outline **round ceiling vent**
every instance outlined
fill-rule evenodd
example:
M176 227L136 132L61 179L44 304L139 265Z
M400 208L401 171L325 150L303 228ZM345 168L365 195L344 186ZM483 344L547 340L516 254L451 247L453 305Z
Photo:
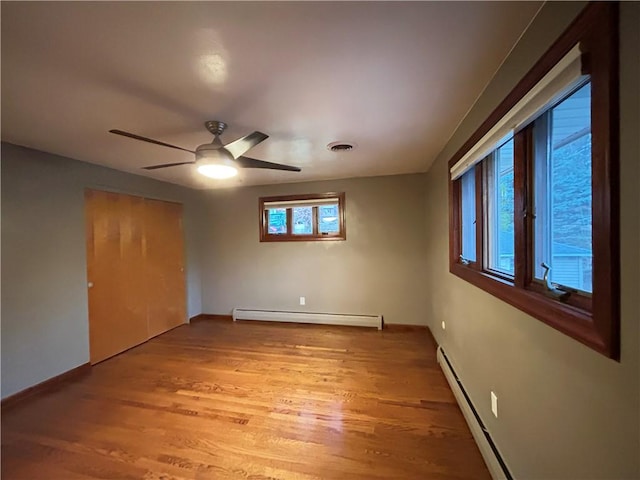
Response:
M352 142L338 141L331 143L327 145L327 149L334 152L342 152L349 151L355 148L356 144Z

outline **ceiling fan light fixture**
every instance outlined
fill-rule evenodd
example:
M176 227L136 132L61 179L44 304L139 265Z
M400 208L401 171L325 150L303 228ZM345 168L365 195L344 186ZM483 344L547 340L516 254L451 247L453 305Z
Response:
M208 164L197 165L197 169L198 173L210 178L217 179L226 179L231 178L237 175L238 169L234 166L226 164L212 163Z
M196 161L198 173L213 179L226 179L234 177L238 174L238 166L234 160L232 155L224 149L219 147L216 143L212 143L199 146L196 150ZM217 135L215 138L218 139Z

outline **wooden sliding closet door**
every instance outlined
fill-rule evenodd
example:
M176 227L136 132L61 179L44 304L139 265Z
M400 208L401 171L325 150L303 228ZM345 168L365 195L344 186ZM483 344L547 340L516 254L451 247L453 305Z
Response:
M148 339L147 315L146 270L145 266L143 220L145 205L144 198L108 192L87 190L85 196L87 239L87 254L90 345L90 360L92 364L98 362L143 342Z
M141 197L101 191L85 190L86 219L90 349L90 362L94 364L139 344L186 321L186 291L184 275L182 223L182 205L174 203L145 199Z
M144 223L146 244L147 266L147 275L150 280L147 285L148 305L148 321L149 337L155 336L186 322L186 290L184 272L184 248L182 228L182 205L175 203L155 200L145 199L145 219Z

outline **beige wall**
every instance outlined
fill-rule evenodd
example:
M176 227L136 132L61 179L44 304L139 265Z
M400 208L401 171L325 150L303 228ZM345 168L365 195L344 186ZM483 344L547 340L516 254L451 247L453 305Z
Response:
M640 4L623 3L621 7L621 144L622 358L620 363L610 360L466 282L448 273L447 161L581 9L582 3L547 3L535 21L429 171L426 179L428 236L426 254L428 265L426 286L429 323L437 340L445 349L482 418L515 477L522 479L640 479L640 457L639 334L640 312L639 166L640 101L638 96ZM499 400L499 418L495 420L490 411L490 390L497 392ZM447 321L446 331L440 328L441 320Z
M394 176L256 187L207 192L202 285L203 313L230 314L234 307L319 312L365 314L382 314L388 323L424 324L426 300L424 288L424 246L426 230L422 214L424 202L424 175ZM258 229L258 197L299 193L320 193L330 191L345 191L347 241L260 243ZM306 296L306 306L299 306L299 296Z

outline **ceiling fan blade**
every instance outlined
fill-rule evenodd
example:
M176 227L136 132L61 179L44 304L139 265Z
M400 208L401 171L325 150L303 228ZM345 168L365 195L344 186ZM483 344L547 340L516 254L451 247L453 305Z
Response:
M167 147L176 149L192 153L196 153L194 151L190 150L177 146L166 143L152 139L134 134L125 131L114 129L108 131L112 133L134 139L154 144Z
M159 169L176 166L197 163L194 161L190 161L192 162L184 162L165 164L156 165L145 167L143 167L143 169L148 170L152 170Z
M235 158L233 159L237 159L243 154L261 142L268 138L268 135L258 131L254 132L236 140L228 144L223 147Z
M256 168L269 169L291 171L300 172L302 168L281 164L255 159L243 156L236 158L236 162L243 168Z

